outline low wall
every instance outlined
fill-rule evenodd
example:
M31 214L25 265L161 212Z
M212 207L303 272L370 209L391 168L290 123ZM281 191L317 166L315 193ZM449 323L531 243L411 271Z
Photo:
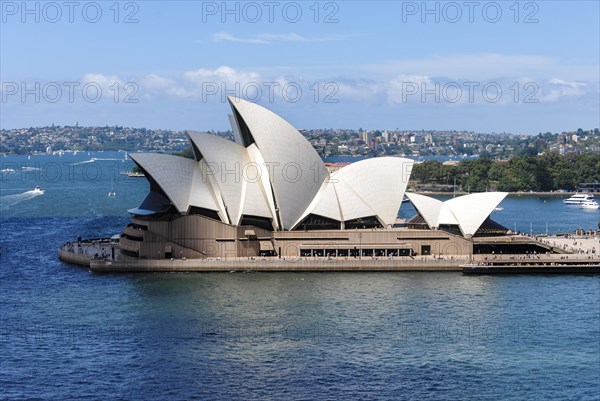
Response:
M271 272L330 271L463 271L459 264L465 263L465 260L430 260L408 259L404 260L392 259L342 259L310 258L286 259L272 258L274 259L208 260L204 259L184 260L180 259L170 260L109 261L99 260L91 260L90 269L94 272L110 273L115 272L216 272L245 271Z

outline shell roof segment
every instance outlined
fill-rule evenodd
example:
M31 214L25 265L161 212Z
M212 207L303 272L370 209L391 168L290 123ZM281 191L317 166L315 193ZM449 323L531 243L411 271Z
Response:
M483 193L476 193L453 198L443 202L427 196L410 193L406 194L415 208L428 224L430 228L437 228L442 225L458 225L463 235L468 236L474 235L483 223L497 206L509 194L504 192L487 192Z

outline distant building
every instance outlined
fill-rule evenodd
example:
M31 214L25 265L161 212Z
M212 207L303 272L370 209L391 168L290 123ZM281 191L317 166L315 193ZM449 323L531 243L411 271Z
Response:
M577 189L578 192L583 192L600 193L600 182L593 182L591 183L582 183Z

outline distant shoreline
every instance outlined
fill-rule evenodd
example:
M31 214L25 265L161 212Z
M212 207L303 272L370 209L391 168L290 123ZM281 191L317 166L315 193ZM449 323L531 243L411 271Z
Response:
M544 196L567 197L577 192L525 192L519 191L517 192L509 192L509 195L520 196ZM436 195L434 196L443 195L452 195L454 194L458 196L468 194L468 192L460 191L456 191L455 193L451 192L435 191L417 191L412 193L424 195Z

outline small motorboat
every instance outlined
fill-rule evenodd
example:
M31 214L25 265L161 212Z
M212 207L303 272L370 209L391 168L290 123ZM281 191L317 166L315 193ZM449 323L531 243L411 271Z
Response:
M580 204L580 207L587 209L598 209L600 208L600 204L597 201L593 200L591 201L587 201Z
M35 186L35 188L33 190L34 193L43 194L44 194L44 190L39 186Z
M111 189L108 193L109 198L110 197L114 197L116 196L116 192L114 190L114 179L111 184Z

